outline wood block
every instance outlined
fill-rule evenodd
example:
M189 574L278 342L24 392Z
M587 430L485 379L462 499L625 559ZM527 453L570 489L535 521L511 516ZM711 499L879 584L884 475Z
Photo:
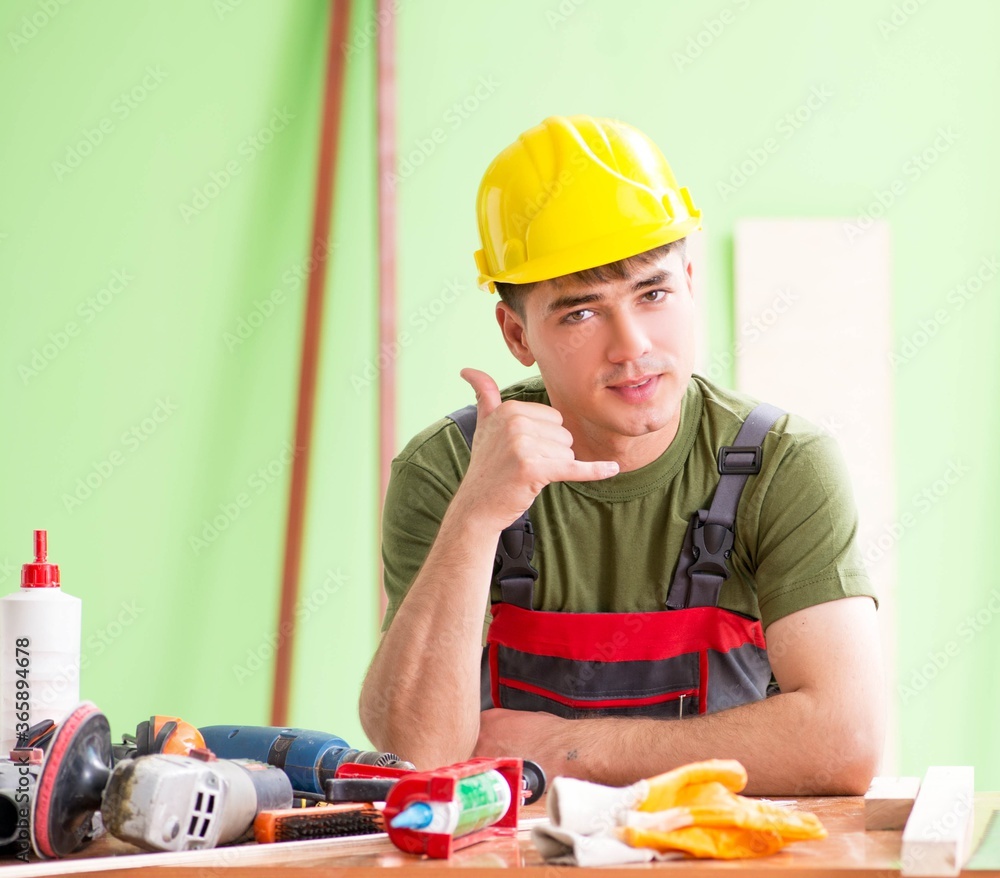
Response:
M971 766L934 766L927 769L902 836L901 875L906 876L957 876L970 853L973 824L974 770Z
M920 786L920 777L896 777L885 776L874 778L870 787L864 798L865 831L890 830L902 831L910 814Z

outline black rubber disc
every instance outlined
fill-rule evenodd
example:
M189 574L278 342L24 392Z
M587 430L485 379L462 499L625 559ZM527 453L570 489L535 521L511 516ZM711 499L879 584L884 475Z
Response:
M102 824L93 820L101 805L101 798L113 765L110 727L107 718L91 702L82 702L57 728L40 769L32 810L31 833L32 845L39 856L49 858L63 857L80 849L102 831Z

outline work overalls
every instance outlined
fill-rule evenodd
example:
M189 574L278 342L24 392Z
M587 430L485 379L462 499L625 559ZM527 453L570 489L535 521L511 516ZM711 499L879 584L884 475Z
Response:
M625 716L676 718L713 712L766 697L772 678L761 621L717 606L721 585L729 575L727 563L733 545L736 511L747 478L761 470L763 438L783 411L763 404L749 414L732 445L718 451L720 479L710 507L696 512L689 525L664 611L623 613L577 613L533 610L533 585L539 574L531 565L535 535L527 512L500 534L494 577L502 599L492 605L492 619L482 660L481 709L495 707L548 712L564 717ZM470 446L475 428L476 408L472 405L451 414Z

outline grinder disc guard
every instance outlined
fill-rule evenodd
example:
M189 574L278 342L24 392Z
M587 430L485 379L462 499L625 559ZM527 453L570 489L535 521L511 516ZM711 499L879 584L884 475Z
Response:
M102 794L108 781L113 763L110 727L106 716L91 702L83 702L75 708L57 729L47 752L39 774L32 810L31 837L33 848L39 856L49 858L65 856L79 849L103 832L103 824L99 816Z

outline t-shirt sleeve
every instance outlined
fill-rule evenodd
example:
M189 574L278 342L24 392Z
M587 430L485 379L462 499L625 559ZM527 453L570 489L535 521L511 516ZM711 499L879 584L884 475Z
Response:
M776 447L778 464L760 499L755 579L762 624L766 628L771 622L804 608L844 597L863 595L878 600L857 545L858 516L848 471L834 439L825 433L815 432L806 435L783 433Z
M382 554L387 607L382 624L382 631L387 630L400 604L423 564L439 529L441 521L453 496L453 491L436 475L424 467L408 460L397 459L393 462L383 510L382 525Z

